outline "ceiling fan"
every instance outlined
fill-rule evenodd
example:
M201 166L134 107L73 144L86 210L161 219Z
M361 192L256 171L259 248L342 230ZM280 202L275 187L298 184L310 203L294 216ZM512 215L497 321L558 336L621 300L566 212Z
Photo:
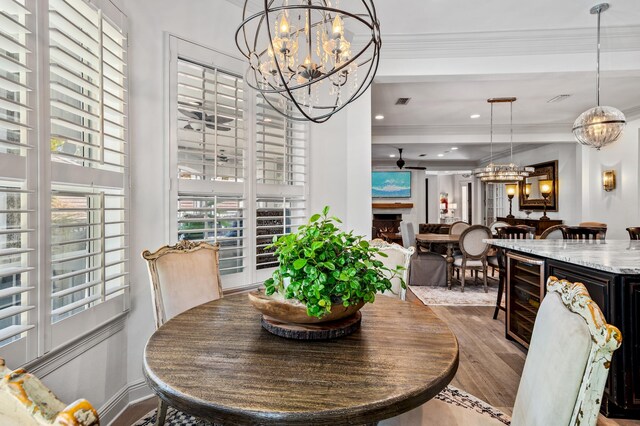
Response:
M397 165L399 169L416 170L426 170L426 167L420 166L409 166L405 167L405 162L402 156L403 149L402 148L398 148L399 154L399 158L396 162L396 166Z

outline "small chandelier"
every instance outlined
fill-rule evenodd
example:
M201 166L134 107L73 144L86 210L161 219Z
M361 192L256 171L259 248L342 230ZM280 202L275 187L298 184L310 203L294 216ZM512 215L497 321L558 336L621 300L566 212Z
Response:
M507 98L491 98L486 101L491 104L491 130L490 135L491 149L490 162L487 166L480 168L474 170L475 176L484 182L491 183L503 183L521 181L535 170L531 167L523 167L518 165L513 162L513 110L512 105L518 99L512 96ZM493 111L495 103L508 103L510 104L510 146L511 158L509 164L497 164L493 162Z
M603 3L590 8L590 14L597 14L597 62L596 85L596 102L597 106L582 113L575 121L572 130L575 137L581 144L594 147L598 150L605 146L615 142L621 137L626 121L624 114L619 110L615 108L607 106L600 106L600 29L601 13L609 9L610 5L607 3Z
M377 71L381 44L380 27L372 0L348 1L343 9L339 0L269 0L264 2L264 8L255 14L248 13L249 0L245 0L242 22L236 32L236 45L249 62L246 78L248 85L260 93L268 104L284 116L294 120L322 123L363 94L371 84ZM368 40L356 49L346 37L353 32L370 34Z

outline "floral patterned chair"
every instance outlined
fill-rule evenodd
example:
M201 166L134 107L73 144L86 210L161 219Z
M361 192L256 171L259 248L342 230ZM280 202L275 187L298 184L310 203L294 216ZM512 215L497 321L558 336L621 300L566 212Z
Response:
M38 426L42 425L61 426L88 426L99 425L99 417L96 411L88 401L81 399L67 405L61 401L37 378L23 369L13 370L7 368L4 360L0 358L0 411L0 425Z

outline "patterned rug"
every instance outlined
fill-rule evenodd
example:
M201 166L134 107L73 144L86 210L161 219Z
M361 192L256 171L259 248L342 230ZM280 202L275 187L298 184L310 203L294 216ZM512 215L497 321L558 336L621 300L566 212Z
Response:
M497 295L497 291L498 285L496 280L488 279L488 293L484 293L484 286L480 277L476 285L473 278L467 277L465 284L465 291L461 293L461 287L457 280L454 280L450 291L446 287L424 286L409 286L409 289L426 305L437 305L452 306L456 305L477 306L495 306Z
M484 416L495 419L506 425L510 425L510 417L475 397L452 386L448 386L434 398L440 401L474 411ZM165 426L194 426L198 425L215 426L222 426L199 420L194 417L171 408L169 408L167 414ZM152 410L132 426L154 426L156 419L156 410Z

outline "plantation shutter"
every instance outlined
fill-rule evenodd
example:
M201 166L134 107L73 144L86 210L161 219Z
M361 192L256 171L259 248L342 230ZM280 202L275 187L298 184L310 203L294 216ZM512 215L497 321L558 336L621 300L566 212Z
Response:
M35 85L34 25L35 20L26 0L0 0L0 350L7 363L19 365L37 357L37 293L38 277L36 267L37 257L35 251L37 247L36 222L37 184L35 148L37 137L33 128L36 122L34 89Z
M50 345L56 347L74 333L78 333L116 315L125 308L124 295L129 283L128 211L127 70L127 37L121 23L125 21L119 10L100 10L84 0L49 0L49 42L51 187L50 200L51 231L50 236L50 323L54 324ZM73 322L64 321L75 316L83 317ZM91 310L93 314L85 319L82 315Z
M171 89L172 110L170 114L173 131L172 151L176 184L175 192L177 227L172 239L203 241L220 244L220 271L224 288L247 285L246 266L247 247L246 164L246 106L244 81L241 76L242 62L187 43L182 42L174 49L178 50L171 69L173 79ZM192 48L196 48L196 54L191 56ZM184 57L180 52L180 47L184 47Z
M279 266L272 249L265 249L276 237L296 231L298 226L306 222L306 169L308 124L290 120L278 113L259 95L256 102L256 154L255 158L257 187L256 210L256 270L265 269ZM281 102L274 98L270 102Z
M273 253L273 249L266 249L266 246L272 243L274 237L278 237L296 231L299 226L305 223L306 219L305 200L301 198L291 197L283 197L281 198L258 198L256 201L256 246L257 250L256 261L256 269L262 269L269 268L278 266L278 262Z
M245 222L245 210L244 201L241 197L225 196L211 196L192 194L181 194L178 199L178 240L194 240L220 244L220 275L228 275L242 272L244 268L245 256Z

